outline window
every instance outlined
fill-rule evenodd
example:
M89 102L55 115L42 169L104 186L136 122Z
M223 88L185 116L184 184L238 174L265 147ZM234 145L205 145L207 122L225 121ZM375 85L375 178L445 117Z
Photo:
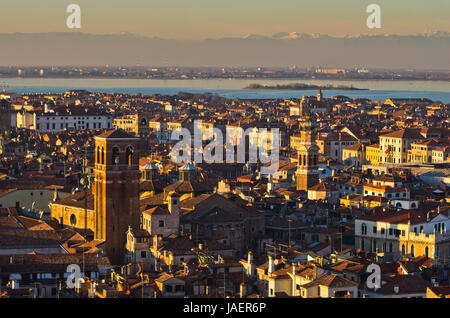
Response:
M76 226L77 220L75 215L73 213L70 217L70 223L72 226Z
M164 286L164 291L166 292L170 292L168 293L172 292L173 288L171 287L173 286L168 285Z
M111 164L114 165L118 165L119 163L119 149L118 147L114 147L112 150L112 160Z
M101 164L103 165L105 162L105 153L104 148L102 145L101 152Z
M362 235L366 235L367 233L367 225L364 223L362 223L361 228L361 233Z
M133 153L133 148L131 146L126 148L126 155L127 163L130 167L132 165Z
M375 225L373 228L373 233L376 234L377 232L377 228Z
M146 251L141 251L141 258L146 258Z
M184 285L176 285L175 288L175 292L184 292Z
M164 227L164 220L159 220L158 224L159 226L160 227Z

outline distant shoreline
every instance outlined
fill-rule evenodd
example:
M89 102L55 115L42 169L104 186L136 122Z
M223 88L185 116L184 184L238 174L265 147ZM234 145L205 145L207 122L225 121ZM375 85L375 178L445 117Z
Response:
M271 81L290 81L294 80L319 81L338 81L349 82L353 81L366 82L414 82L418 81L429 82L442 82L449 83L450 79L428 78L427 79L421 78L378 78L374 77L360 78L334 78L330 77L326 78L317 77L262 77L258 78L232 77L216 77L214 76L205 78L203 77L147 77L137 76L107 76L109 75L102 76L58 75L46 75L42 76L34 75L24 75L20 76L7 74L0 74L0 83L2 79L107 79L128 80L126 79L135 80L146 80L151 81L155 80L174 81L184 80L187 81L216 80L239 80L246 81L250 80ZM353 90L359 90L356 88L350 88ZM321 89L331 89L326 87L325 87ZM360 90L368 90L370 89L358 89ZM338 88L342 90L346 88Z
M342 86L322 85L318 85L299 83L291 83L293 84L279 85L272 85L250 84L242 89L255 90L261 90L259 89L268 90L310 90L308 89L315 90L319 90L317 89L326 90L370 90L365 88L358 88L351 86Z

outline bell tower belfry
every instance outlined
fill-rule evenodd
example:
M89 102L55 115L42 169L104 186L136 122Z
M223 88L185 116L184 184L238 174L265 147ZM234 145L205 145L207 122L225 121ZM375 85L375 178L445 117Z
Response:
M295 171L296 179L296 189L299 190L306 191L313 186L319 183L318 160L318 153L319 149L313 139L312 124L310 116L309 109L305 108L305 115L300 122L300 132L301 144L297 154L298 163L296 173Z
M94 207L95 212L94 217L94 240L105 240L105 251L112 264L123 264L126 239L126 232L129 227L139 228L139 219L140 215L139 204L139 139L119 130L110 130L100 135L95 137L95 158L93 191L95 200Z

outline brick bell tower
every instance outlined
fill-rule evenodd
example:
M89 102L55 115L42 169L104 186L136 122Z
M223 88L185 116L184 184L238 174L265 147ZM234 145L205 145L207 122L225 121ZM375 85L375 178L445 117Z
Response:
M300 122L301 145L297 155L298 162L297 169L295 173L296 177L296 189L306 191L313 186L319 183L318 158L318 153L319 149L313 139L312 125L309 110L307 107L305 110L304 116Z
M94 184L93 188L95 200L95 223L94 240L105 240L105 251L112 264L122 264L124 259L124 253L126 241L126 234L128 227L139 228L139 179L140 175L139 168L139 139L119 130L110 130L95 137L95 149Z

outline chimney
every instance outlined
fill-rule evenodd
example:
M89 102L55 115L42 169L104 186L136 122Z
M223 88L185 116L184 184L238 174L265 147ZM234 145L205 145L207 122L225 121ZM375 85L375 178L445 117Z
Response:
M172 192L168 194L168 209L171 214L175 215L179 215L179 209L180 195L175 192Z
M160 240L158 236L159 235L155 235L153 238L153 247L154 249L158 249L160 246Z
M273 184L271 180L267 183L267 191L270 195L272 192L273 188Z
M292 274L295 275L296 273L296 264L294 264L296 263L292 264Z
M249 251L248 254L248 263L251 264L253 263L253 255L251 251Z
M275 266L274 261L272 256L269 256L269 264L268 273L271 274L274 272L274 268Z
M20 285L17 279L15 277L11 282L11 288L14 289L19 289L20 287Z
M245 298L246 296L246 292L247 292L245 283L241 283L240 286L240 298Z

